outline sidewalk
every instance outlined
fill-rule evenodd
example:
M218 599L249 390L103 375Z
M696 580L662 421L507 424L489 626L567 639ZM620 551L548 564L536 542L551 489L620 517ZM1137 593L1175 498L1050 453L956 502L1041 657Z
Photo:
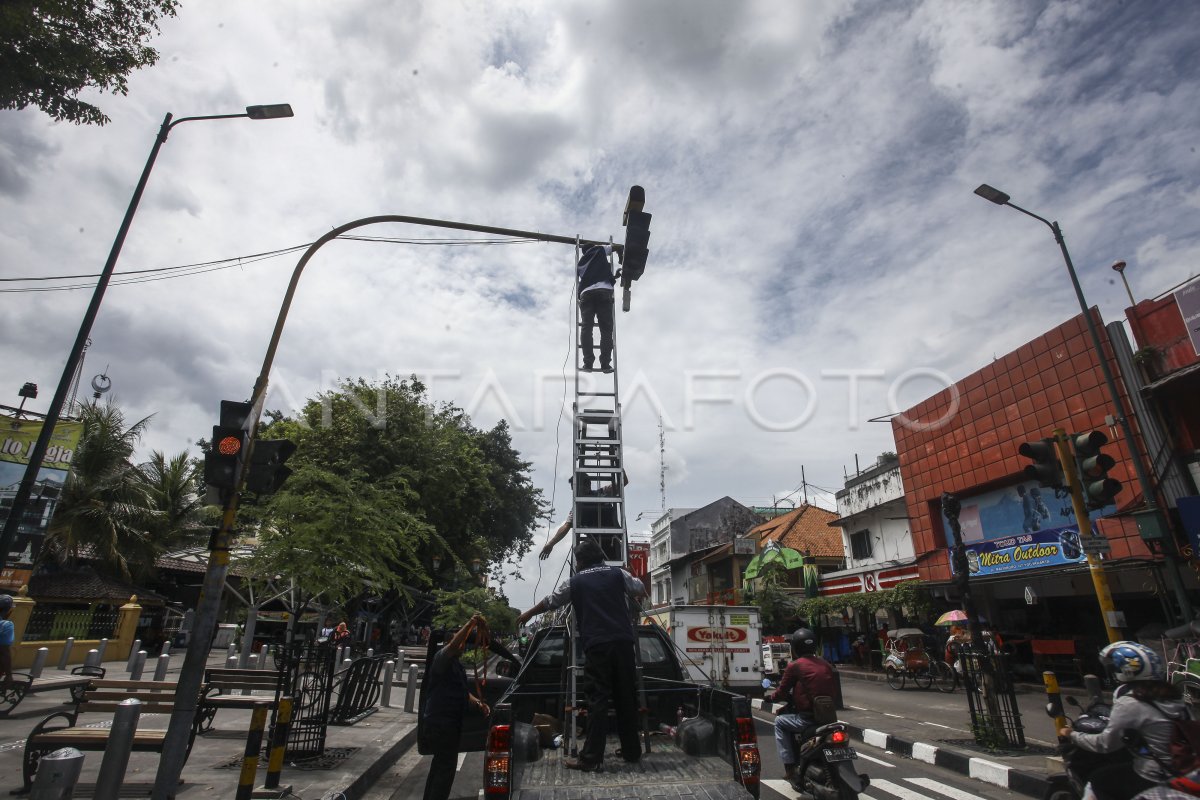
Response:
M1027 683L1018 687L1018 701L1028 747L1026 751L987 751L975 745L971 734L966 696L961 687L951 694L911 688L893 692L887 685L882 674L853 667L839 666L845 709L838 712L839 720L845 722L852 736L865 743L1031 797L1043 798L1050 783L1050 777L1064 773L1056 754L1052 723L1044 713L1044 689ZM775 713L764 709L762 701L753 700L756 716L773 721ZM1064 693L1082 697L1082 690L1065 689Z
M328 727L326 755L319 764L286 763L281 774L281 787L291 786L293 800L355 800L364 796L370 785L416 742L416 714L403 712L404 685L396 682L391 697L394 708L383 708L354 725ZM251 712L247 710L220 710L211 733L197 737L183 771L178 796L188 798L212 797L231 798L236 794ZM10 789L20 787L24 742L36 725L49 715L70 709L66 690L27 696L8 717L0 718L0 774L7 777L3 784ZM132 753L121 797L147 796L153 784L159 758L157 753ZM104 754L87 751L76 797L91 797L88 785L95 782ZM161 714L142 714L140 728L166 728L168 717ZM124 661L105 662L108 679L127 678ZM255 786L262 786L266 777L267 753L262 754ZM82 715L81 723L103 726L112 716L97 713L94 720ZM168 670L168 680L177 680L183 657L181 652ZM210 654L209 666L224 666L226 655L224 649ZM69 671L45 668L43 677L69 675ZM149 680L153 673L152 667L142 676Z

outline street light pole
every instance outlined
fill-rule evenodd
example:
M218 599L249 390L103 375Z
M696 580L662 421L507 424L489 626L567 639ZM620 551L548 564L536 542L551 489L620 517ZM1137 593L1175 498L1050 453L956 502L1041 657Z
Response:
M976 194L998 205L1006 205L1047 225L1051 230L1062 254L1094 347L1111 401L1116 411L1116 417L1127 442L1137 481L1148 510L1157 510L1155 491L1145 470L1131 424L1120 395L1100 338L1096 324L1090 312L1058 222L1052 222L1012 203L1009 195L986 184L982 184L975 190ZM1176 564L1168 552L1166 560L1172 587L1185 619L1192 619L1193 611Z
M123 219L69 355L59 382L10 509L0 536L0 566L7 564L9 553L25 511L57 422L62 410L104 295L159 151L174 126L190 121L239 118L259 120L294 116L289 104L248 106L245 113L186 117L174 121L171 113L166 114Z

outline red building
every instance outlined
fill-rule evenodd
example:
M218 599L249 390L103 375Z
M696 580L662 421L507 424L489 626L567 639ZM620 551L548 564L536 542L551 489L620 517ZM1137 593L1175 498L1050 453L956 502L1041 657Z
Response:
M1092 515L1096 526L1112 543L1104 564L1116 606L1127 615L1125 636L1170 616L1160 598L1168 596L1169 574L1164 577L1161 557L1150 551L1129 512L1144 505L1132 464L1084 317L1080 314L892 419L919 575L948 609L953 606L947 524L940 511L941 494L952 491L964 505L960 519L971 562L973 596L996 630L1046 636L1080 634L1102 641L1104 631L1086 560L1080 550L1069 498L1041 488L1022 474L1030 460L1017 454L1021 443L1051 437L1057 427L1070 434L1101 430L1110 440L1103 450L1118 461L1109 474L1124 484L1115 504ZM1133 369L1132 352L1119 325L1107 331L1093 307L1104 350L1137 437L1137 452L1147 453L1143 423L1148 413L1140 397L1130 398L1123 375Z

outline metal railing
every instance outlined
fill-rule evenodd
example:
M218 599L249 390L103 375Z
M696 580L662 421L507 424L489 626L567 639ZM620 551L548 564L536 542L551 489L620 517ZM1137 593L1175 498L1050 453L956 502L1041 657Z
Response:
M109 607L73 606L62 604L39 603L31 615L23 636L24 642L66 640L69 636L78 639L99 639L115 637L120 612Z

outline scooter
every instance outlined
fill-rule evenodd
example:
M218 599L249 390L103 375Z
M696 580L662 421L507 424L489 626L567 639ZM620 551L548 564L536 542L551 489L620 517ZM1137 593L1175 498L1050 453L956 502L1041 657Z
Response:
M803 800L857 800L859 793L865 791L870 783L869 776L857 773L852 763L859 758L851 743L844 723L835 722L815 725L792 735L796 761L791 783ZM835 715L832 698L824 698L830 700L827 712L831 717ZM773 687L769 679L763 679L765 690Z
M1044 800L1080 800L1091 773L1098 767L1133 759L1128 749L1107 753L1097 753L1079 747L1066 740L1060 740L1059 749L1064 761L1065 775L1052 776ZM1112 706L1095 695L1084 709L1074 697L1066 697L1066 703L1081 711L1072 722L1072 729L1085 733L1100 733L1107 727ZM1050 701L1046 707L1047 714L1052 717L1065 716L1062 706Z

